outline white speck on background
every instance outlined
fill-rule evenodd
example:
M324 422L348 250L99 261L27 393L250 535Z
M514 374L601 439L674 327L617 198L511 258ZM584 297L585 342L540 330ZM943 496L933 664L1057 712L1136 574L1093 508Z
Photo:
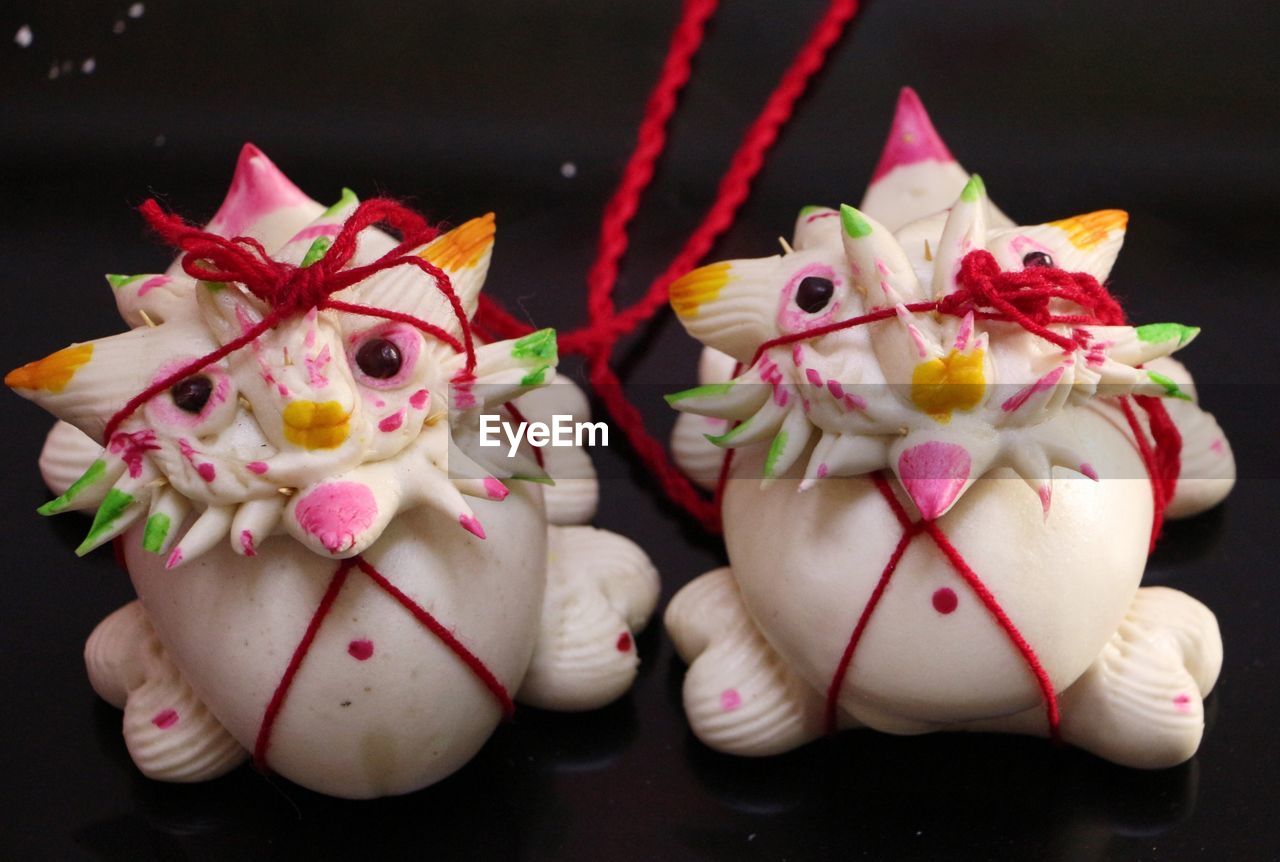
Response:
M81 65L81 72L84 74L92 74L96 68L96 59L91 56L84 60Z
M14 42L18 45L23 48L29 47L33 41L33 34L29 26L24 24L16 32L14 38Z
M59 63L55 60L48 72L48 80L54 80L59 77L60 71Z
M112 32L118 35L123 33L126 28L126 24L124 20L116 20L113 25Z
M145 12L145 5L140 2L135 2L129 6L127 13L130 18L137 19L142 17Z
M577 172L577 167L575 163L571 161L566 161L560 166L560 172L563 178L570 179L576 176Z
M154 145L157 147L163 147L166 142L166 136L163 134L157 134L154 140Z

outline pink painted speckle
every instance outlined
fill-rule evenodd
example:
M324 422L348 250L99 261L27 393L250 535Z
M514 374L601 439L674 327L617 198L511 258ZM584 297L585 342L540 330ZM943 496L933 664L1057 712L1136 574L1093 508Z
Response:
M899 457L898 472L902 484L925 520L934 520L950 508L962 490L970 474L971 460L968 452L960 445L935 441L929 441L909 448Z
M817 478L821 479L826 477L829 472L829 466L825 463L820 463L817 469L816 474Z
M873 173L871 182L874 183L898 166L929 160L949 162L954 159L936 131L918 96L912 88L903 88L900 94L890 132L880 159Z
M742 702L741 696L737 690L730 688L721 692L720 696L720 700L722 711L726 712L730 712L740 707Z
M240 541L243 552L246 557L252 557L256 556L256 550L254 543L252 532L246 529L240 533Z
M168 284L171 280L169 276L165 275L156 275L142 282L139 287L137 293L139 297L143 296L150 291Z
M213 482L216 477L216 469L213 464L207 462L196 465L196 469L199 476L206 482Z
M631 633L627 631L624 631L617 636L616 647L617 651L625 653L631 651L633 645Z
M351 641L348 646L348 653L354 658L359 661L365 661L372 657L374 653L374 645L372 641L368 639L357 639Z
M814 386L822 386L823 384L822 378L816 370L812 368L808 368L805 372L807 381Z
M1185 693L1181 693L1173 698L1173 704L1175 709L1179 712L1186 714L1191 713L1191 699L1189 695Z
M1226 451L1225 443L1222 438L1218 438L1211 442L1209 447L1212 452L1219 455L1225 455Z
M371 526L378 512L377 504L372 492L366 485L356 482L334 482L321 485L299 500L294 511L294 516L304 531L317 538L330 553L339 553L354 546L358 536Z
M1093 481L1099 481L1099 477L1094 467L1088 462L1080 463L1079 472L1086 477Z
M481 539L485 539L486 535L482 525L477 518L471 515L463 514L459 514L459 524L466 530Z
M151 720L156 727L163 730L171 727L177 723L179 719L178 713L172 709L166 709L157 713Z
M1034 395L1048 389L1057 383L1064 374L1066 366L1059 366L1046 374L1034 383L1020 391L1008 399L1001 405L1001 409L1006 412L1013 412L1020 408Z
M1052 497L1052 485L1046 481L1037 488L1037 494L1041 502L1043 513L1047 517L1051 507Z
M183 559L183 554L181 548L175 548L170 555L165 565L165 569L173 569L182 563Z
M429 397L429 392L425 389L419 389L410 396L409 401L410 405L415 409L423 409L427 404Z
M403 424L407 412L403 408L387 416L380 421L378 425L379 430L386 433L392 432L400 428Z
M268 466L265 462L259 461L253 461L246 464L246 469L255 474L260 475L264 474L268 471Z
M949 614L955 611L958 605L958 598L955 592L951 588L943 587L935 591L932 596L932 604L935 610L939 613L945 615Z
M490 499L498 501L504 500L509 495L509 489L500 481L494 477L490 476L484 478L483 485L486 493Z

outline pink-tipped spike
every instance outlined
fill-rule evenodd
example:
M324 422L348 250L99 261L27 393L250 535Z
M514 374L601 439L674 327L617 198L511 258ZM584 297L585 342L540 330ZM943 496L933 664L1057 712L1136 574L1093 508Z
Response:
M246 229L266 215L286 206L306 204L310 199L271 162L264 153L251 143L246 143L241 150L229 189L221 206L207 227L209 231L228 238L243 235Z
M930 441L912 447L901 454L898 464L898 474L903 486L925 520L934 520L948 510L962 491L971 472L971 459L967 450L960 445L935 441Z
M899 165L912 164L927 160L946 162L955 160L935 129L916 92L911 87L904 87L900 92L891 129L880 159L873 174L871 182L875 183Z
M484 530L478 519L473 516L462 514L458 516L460 525L469 532L481 539L485 539L486 535Z
M484 488L489 498L493 500L500 501L504 500L509 495L509 489L500 481L494 477L488 476L483 481Z

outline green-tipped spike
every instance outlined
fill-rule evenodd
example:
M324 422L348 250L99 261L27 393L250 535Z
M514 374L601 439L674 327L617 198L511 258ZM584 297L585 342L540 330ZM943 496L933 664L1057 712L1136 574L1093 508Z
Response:
M200 286L212 293L216 293L220 292L226 288L226 284L223 282L215 282L202 280L198 282Z
M825 207L814 205L805 205L799 212L799 217L805 217L826 209Z
M171 519L167 514L157 513L148 518L145 525L142 545L145 551L156 554L160 553L168 534L171 524Z
M136 497L113 487L106 495L95 514L89 533L74 553L78 556L83 556L98 546L100 538L109 531L126 510L136 502Z
M46 516L60 513L66 509L81 493L101 479L106 469L106 461L97 458L87 469L83 475L79 478L60 496L44 504L37 509L38 513Z
M1196 337L1200 331L1199 327L1188 326L1177 323L1156 323L1135 327L1135 333L1140 341L1152 343L1160 343L1176 339L1179 347L1184 346Z
M666 394L663 396L669 405L673 405L688 399L723 395L729 392L735 384L731 382L705 384L675 393Z
M975 202L986 194L985 184L978 174L972 174L962 191L960 196L962 201L969 203Z
M337 215L341 210L349 205L358 204L359 200L356 194L351 189L343 187L340 199L334 204L329 207L321 214L321 218L327 218Z
M110 274L106 274L105 278L113 289L119 289L125 286L143 278L145 274L130 275Z
M780 430L775 437L769 447L764 464L764 476L767 478L773 478L777 462L785 449L788 438L788 433L784 430Z
M523 387L536 386L542 385L545 381L546 373L553 366L547 365L543 365L526 373L521 379L520 384Z
M554 487L556 483L549 475L537 476L517 474L509 478L514 481L523 481L543 485L549 487Z
M511 350L511 357L517 359L536 359L548 363L555 363L558 359L556 332L553 328L546 328L524 336L513 343Z
M300 265L302 269L310 266L321 259L331 246L333 241L330 238L321 236L316 238L306 253Z
M871 225L862 213L852 206L842 204L840 208L840 217L843 230L850 238L861 238L869 235L873 232Z
M1192 400L1188 394L1182 391L1178 384L1170 378L1157 372L1148 370L1147 373L1151 381L1161 387L1167 396L1184 400Z
M722 448L730 445L737 436L748 427L748 422L742 422L721 435L705 434L704 437L712 444Z

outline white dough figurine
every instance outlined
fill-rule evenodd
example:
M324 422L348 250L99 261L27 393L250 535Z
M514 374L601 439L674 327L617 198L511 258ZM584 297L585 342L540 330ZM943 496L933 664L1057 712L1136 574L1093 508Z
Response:
M409 249L373 224L397 206L377 199L368 210L348 191L329 209L302 194L256 147L244 147L226 200L206 230L223 238L249 237L179 260L164 274L108 277L129 332L77 344L9 373L5 383L60 417L41 456L42 472L58 497L41 511L97 510L81 555L116 537L139 598L101 622L85 647L89 679L101 696L124 710L124 737L135 764L149 777L186 783L219 776L253 753L259 765L324 794L361 798L409 792L445 778L473 757L515 700L549 709L582 710L604 705L627 692L638 667L632 632L644 626L656 603L659 580L644 552L615 534L580 525L594 515L598 485L585 452L548 446L541 466L528 448L511 460L477 445L481 412L547 422L554 413L584 415L586 402L578 388L555 377L556 335L548 329L515 341L481 344L469 330L494 243L493 215L482 216ZM168 241L185 249L208 247L208 239L169 217ZM194 278L226 271L227 260L249 272L242 278ZM170 383L169 379L223 347L226 354ZM411 233L416 216L397 219ZM569 477L545 489L548 475Z
M726 449L734 451L723 484L723 527L731 567L704 574L681 590L666 612L665 624L685 662L684 707L695 734L715 750L744 755L781 753L840 728L865 726L898 735L958 729L1052 735L1117 763L1150 769L1178 764L1195 754L1203 732L1203 702L1219 674L1223 652L1214 614L1182 591L1139 585L1160 517L1193 515L1221 502L1236 478L1232 453L1214 418L1198 406L1189 373L1169 356L1199 332L1178 324L1129 325L1103 286L1121 246L1128 216L1114 209L1033 226L1016 226L991 203L981 180L960 168L938 137L914 92L904 90L884 155L860 207L805 207L782 255L704 265L671 285L671 302L688 332L705 345L698 388L669 397L681 415L672 441L678 463L705 488L716 486Z

